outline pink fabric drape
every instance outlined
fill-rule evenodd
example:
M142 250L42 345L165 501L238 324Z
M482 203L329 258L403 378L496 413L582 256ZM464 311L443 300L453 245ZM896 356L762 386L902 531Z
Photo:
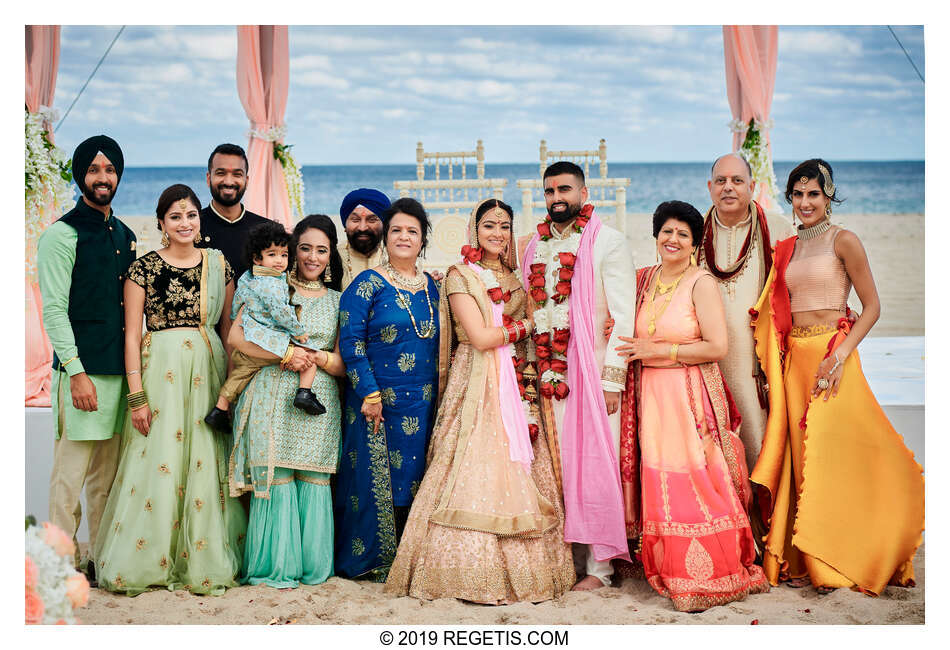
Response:
M283 127L289 82L288 26L238 26L237 83L239 97L249 119L251 131L264 132L275 127ZM249 163L248 182L244 202L245 208L290 227L292 214L281 164L274 157L274 143L251 134L247 154Z
M615 451L594 351L594 337L598 335L594 329L595 289L593 267L593 245L601 226L600 218L594 212L584 230L578 250L570 302L569 319L571 332L567 352L567 380L570 390L566 400L563 429L560 433L565 518L564 541L589 544L595 560L602 561L615 558L630 560L625 528L622 492L618 458ZM539 237L536 232L526 249L524 259L533 260ZM528 275L530 264L526 263L522 270L524 286L529 286Z
M511 343L495 348L495 355L498 372L498 388L502 419L509 448L509 457L514 462L520 463L530 476L534 455L525 410L521 398L514 366L512 362L513 348ZM494 326L499 327L503 326L504 302L496 303L492 302L491 306ZM482 268L470 262L465 262L471 270L480 276Z
M50 389L52 356L52 348L42 323L42 301L38 284L26 277L25 282L25 406L50 406ZM52 107L54 97L60 50L60 26L25 26L25 103L27 110L33 113L38 112L41 106ZM53 138L52 130L48 125L50 142ZM51 220L61 215L50 215Z
M727 94L733 117L746 124L754 117L757 122L765 124L769 119L775 81L777 62L778 26L723 25L723 32ZM758 182L754 197L767 211L777 206L763 182ZM771 173L771 147L769 129L763 129L761 136L767 146ZM733 151L739 151L745 134L736 132L733 137Z

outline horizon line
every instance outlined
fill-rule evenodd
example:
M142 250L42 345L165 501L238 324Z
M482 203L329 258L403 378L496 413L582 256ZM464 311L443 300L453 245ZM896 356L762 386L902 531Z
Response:
M415 166L417 162L349 162L347 163L299 163L301 168L306 167L383 166ZM900 158L896 159L876 158L849 158L845 159L838 159L836 163L867 162L881 163L892 162L915 162L926 163L926 158ZM624 161L620 160L612 161L607 160L607 165L619 164L711 164L709 160L669 161ZM136 168L206 168L206 164L188 164L158 163L149 165L127 165L125 169ZM489 162L485 161L484 165L539 165L540 161L497 161ZM776 160L772 164L781 163L796 164L801 161L796 159ZM465 166L476 166L477 163L473 161ZM591 161L591 165L599 165L598 161ZM427 168L432 163L426 163Z

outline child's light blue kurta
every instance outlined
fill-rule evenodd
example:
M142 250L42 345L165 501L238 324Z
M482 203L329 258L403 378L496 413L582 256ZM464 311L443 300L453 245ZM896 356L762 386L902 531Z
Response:
M305 328L298 319L293 306L290 302L289 287L285 272L278 275L255 275L249 270L240 277L232 302L232 319L236 318L238 310L243 306L242 325L245 339L278 356L283 356L291 341L291 336L299 336L305 332Z

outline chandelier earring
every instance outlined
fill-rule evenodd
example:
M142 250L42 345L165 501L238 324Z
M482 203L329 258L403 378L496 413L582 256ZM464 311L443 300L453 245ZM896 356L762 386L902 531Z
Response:
M199 229L195 234L193 240L195 244L198 244L201 240L201 233Z
M825 209L824 213L826 217L830 217L832 213L832 209L830 201Z
M694 248L691 253L690 258L690 263L693 267L697 265L696 253L696 249Z
M329 262L325 268L324 275L324 284L331 282L332 280L331 266Z
M163 247L169 247L170 243L169 237L168 236L167 231L163 230L162 229L161 243Z

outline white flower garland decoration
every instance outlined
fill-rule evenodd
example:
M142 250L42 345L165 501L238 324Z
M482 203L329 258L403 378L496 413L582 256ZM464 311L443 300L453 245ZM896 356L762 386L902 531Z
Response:
M280 162L284 176L289 202L298 219L303 218L304 214L304 201L305 189L302 175L299 165L290 150L294 145L281 144L287 132L285 126L275 126L265 130L252 129L248 132L249 136L273 143L274 158Z
M536 334L548 333L553 337L555 329L570 329L569 310L570 299L559 303L552 300L555 294L554 285L557 281L556 277L552 280L551 274L546 271L545 280L545 290L549 297L545 304L536 308L534 314ZM563 239L557 239L552 237L546 241L539 239L535 248L533 263L548 264L548 269L553 268L557 269L561 267L554 264L558 257L558 253L567 252L576 256L580 245L582 234L572 228L571 235ZM540 382L566 382L566 375L549 369L542 373ZM566 354L562 354L552 350L552 358L566 360Z
M779 213L783 213L781 205L776 199L778 195L778 186L769 152L762 134L763 131L769 130L775 125L771 119L763 123L752 118L748 123L735 119L728 124L732 132L744 134L743 143L738 152L749 164L752 170L753 178L760 188L760 195L766 193Z
M74 200L74 191L72 184L71 161L63 151L50 142L45 124L53 122L57 119L56 113L47 107L41 107L37 113L25 112L25 261L27 278L33 282L36 277L36 253L38 240L47 225L70 208Z

